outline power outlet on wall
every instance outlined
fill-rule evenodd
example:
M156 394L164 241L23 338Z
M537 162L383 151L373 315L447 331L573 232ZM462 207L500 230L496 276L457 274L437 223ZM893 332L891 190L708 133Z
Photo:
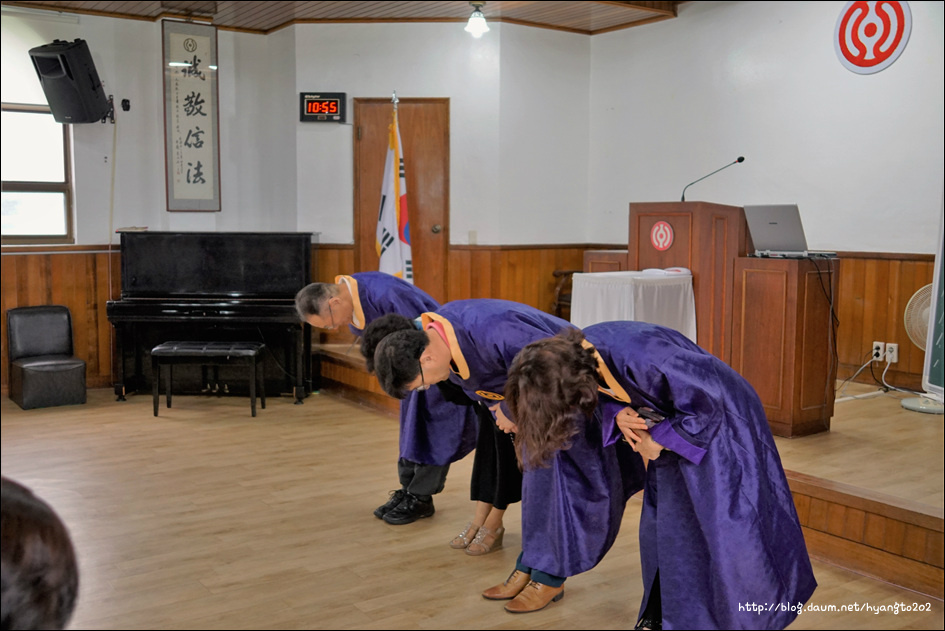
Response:
M872 345L871 361L881 361L885 359L886 349L885 343L878 341L874 341Z
M885 350L885 358L887 363L898 363L898 344L892 343L887 343Z

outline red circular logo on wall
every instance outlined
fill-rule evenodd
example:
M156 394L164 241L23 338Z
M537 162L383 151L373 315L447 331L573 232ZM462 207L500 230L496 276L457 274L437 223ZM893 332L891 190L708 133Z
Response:
M834 36L834 43L839 60L848 70L860 74L870 74L880 72L895 62L906 46L910 37L912 21L911 11L907 2L880 0L882 1L851 1L846 4L838 19Z
M661 251L667 250L672 246L674 238L674 232L672 226L665 221L659 221L652 227L650 235L651 243L656 250Z

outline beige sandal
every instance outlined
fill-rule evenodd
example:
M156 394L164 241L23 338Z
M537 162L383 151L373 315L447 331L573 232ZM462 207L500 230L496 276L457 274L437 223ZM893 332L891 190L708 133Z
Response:
M480 527L474 539L470 542L466 548L466 554L474 556L478 556L486 554L501 547L505 530L503 526L494 530L484 527Z
M480 527L475 525L471 522L469 522L461 533L452 539L449 544L452 549L465 549L474 541L474 537L476 537Z

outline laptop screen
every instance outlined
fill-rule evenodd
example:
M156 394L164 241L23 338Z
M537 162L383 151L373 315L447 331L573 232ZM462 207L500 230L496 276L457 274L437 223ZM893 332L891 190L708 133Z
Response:
M807 244L797 204L779 204L777 205L745 205L744 209L749 231L755 248L755 255L800 256L807 256Z

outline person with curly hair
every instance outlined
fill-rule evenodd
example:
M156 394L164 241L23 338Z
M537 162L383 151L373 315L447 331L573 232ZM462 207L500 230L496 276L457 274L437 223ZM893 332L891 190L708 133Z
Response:
M624 461L618 455L619 447L613 443L604 446L599 428L589 427L575 442L558 471L562 476L551 482L547 471L524 469L521 480L522 516L522 552L509 579L482 592L488 600L509 600L505 610L515 614L540 610L563 596L565 578L593 568L612 544L629 495L642 487L642 461L626 445ZM485 402L495 415L495 424L504 432L515 434L515 418L503 401L508 371L516 354L529 343L574 327L569 323L526 305L501 300L465 300L447 303L434 313L422 314L423 331L413 330L402 323L400 332L381 331L375 341L375 371L384 390L395 397L446 379L460 385L469 396ZM518 470L511 444L505 441L511 452L511 463L502 463L497 479L507 479L508 470ZM633 460L639 465L634 488ZM572 510L548 510L566 505L576 507ZM365 340L373 334L367 330Z
M505 394L518 427L516 450L525 467L559 466L592 418L612 436L622 435L648 463L639 532L644 593L636 628L745 629L786 627L813 593L816 583L790 489L760 400L751 386L734 370L674 330L640 322L603 322L525 346L511 367ZM762 612L738 606L746 602L791 604Z

